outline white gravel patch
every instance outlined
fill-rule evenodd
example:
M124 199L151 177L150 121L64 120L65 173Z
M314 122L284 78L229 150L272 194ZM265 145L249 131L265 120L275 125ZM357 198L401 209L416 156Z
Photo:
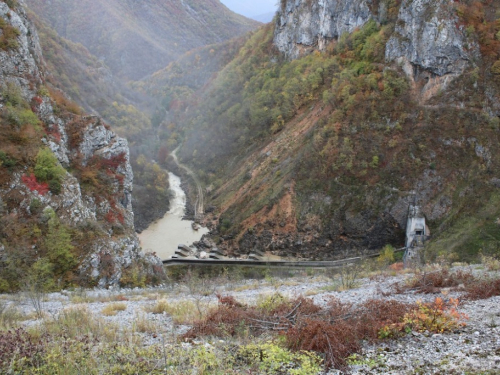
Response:
M486 300L466 301L460 305L459 311L469 316L466 326L451 333L439 334L413 333L396 340L384 340L374 344L366 344L356 364L352 366L349 373L356 374L500 374L500 297L494 297ZM183 300L201 301L206 304L218 302L215 294L203 297L195 295L185 285L177 284L168 287L104 290L64 291L47 295L42 304L46 319L56 318L63 310L71 308L85 308L97 317L114 324L122 331L132 330L135 321L140 317L156 324L159 332L140 333L145 345L165 343L165 337L172 339L187 331L190 327L175 324L169 315L149 313L144 309L165 298L171 303ZM433 301L438 295L413 293L391 294L391 289L395 282L402 282L413 275L407 275L383 276L358 280L358 288L342 291L329 291L333 282L324 277L297 277L280 280L275 279L264 281L248 280L214 287L217 293L234 296L240 303L253 304L261 295L270 295L277 292L290 297L306 296L322 307L333 297L343 302L356 304L372 299L394 299L402 302ZM21 323L26 326L41 323L34 316L35 309L29 300L21 295L1 295L0 301L14 306L22 313L31 318ZM125 303L126 309L113 316L103 316L102 311L109 303ZM471 269L475 274L486 275L486 271L476 268ZM448 291L446 297L459 297L461 293ZM341 374L338 370L328 374Z

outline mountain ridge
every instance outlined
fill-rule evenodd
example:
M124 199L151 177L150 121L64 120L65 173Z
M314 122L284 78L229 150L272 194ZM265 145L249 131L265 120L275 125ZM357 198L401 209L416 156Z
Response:
M104 2L89 0L68 3L58 0L49 3L38 0L28 0L27 4L63 37L82 44L93 54L104 61L111 69L114 74L123 78L136 80L163 68L176 58L191 49L234 37L257 27L260 23L245 18L230 11L217 0L209 0L201 2L197 0L175 0L163 1L151 0L136 2L132 0L122 1L113 0Z

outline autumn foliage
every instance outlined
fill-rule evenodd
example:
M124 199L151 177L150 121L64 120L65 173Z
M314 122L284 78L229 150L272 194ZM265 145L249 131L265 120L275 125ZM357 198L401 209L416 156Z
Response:
M351 355L360 351L364 341L375 341L386 338L393 337L412 331L444 332L463 325L463 320L467 318L457 310L458 300L446 301L438 297L433 303L421 303L413 304L396 301L370 300L357 305L342 302L332 297L325 307L318 306L312 300L301 297L290 300L281 300L270 309L264 307L264 305L250 306L242 304L230 296L219 296L219 306L215 309L203 320L195 323L191 329L184 335L184 339L193 339L200 336L238 336L249 331L254 335L273 332L284 337L288 348L295 351L314 351L323 355L326 367L333 367L341 369L346 367L346 359Z
M47 182L43 182L39 183L36 178L34 174L29 174L31 175L24 175L21 177L22 181L30 190L31 191L37 191L41 195L46 195L49 190L49 185Z

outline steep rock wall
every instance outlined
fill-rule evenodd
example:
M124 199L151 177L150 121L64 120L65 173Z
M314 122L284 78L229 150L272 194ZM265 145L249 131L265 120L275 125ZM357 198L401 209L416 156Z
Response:
M22 4L11 9L5 2L0 2L0 15L4 24L17 30L9 47L0 50L0 109L4 118L8 117L12 106L6 93L8 89L18 91L23 101L31 104L31 116L35 114L40 122L29 131L41 134L36 142L37 135L33 135L30 147L50 148L65 171L61 181L60 193L40 192L25 182L34 169L33 160L19 160L13 169L2 171L2 180L8 180L0 185L0 215L25 222L40 220L33 211L33 201L41 211L51 208L63 224L75 229L84 238L87 232L89 240L83 242L84 251L79 251L78 267L76 271L81 279L101 286L116 285L123 280L123 276L133 268L138 269L145 275L158 275L162 273L160 260L154 256L142 254L134 228L131 200L133 175L129 160L128 141L117 136L97 117L69 113L52 99L44 86L44 72L43 57L36 31L28 20ZM94 181L100 178L107 183L106 191L98 191L82 185L85 171L97 174ZM7 256L8 248L16 240L5 235L0 241L0 269ZM6 120L1 123L5 132L26 132L23 120L19 120L19 125L14 125ZM20 144L0 145L0 150L8 146L10 150L21 149ZM38 245L36 240L33 246L35 254Z
M318 1L302 0L283 0L278 11L274 41L277 48L289 58L295 59L305 52L314 49L323 50L329 40L335 39L346 32L350 32L366 23L373 15L366 0L355 0L351 1L339 0L322 0Z
M430 97L434 91L449 83L450 79L462 73L478 55L478 49L476 45L467 42L463 27L459 27L453 3L447 0L403 0L400 5L398 15L395 21L395 29L386 46L386 61L400 64L410 78L416 81L423 79L429 81L423 92L430 92ZM362 0L347 1L343 0L321 0L317 1L301 0L283 0L279 9L275 30L274 45L289 58L294 59L314 50L324 50L328 42L338 38L344 33L349 33L362 26L370 19L383 23L388 21L386 1Z
M394 34L387 43L386 50L386 57L388 61L397 60L401 62L407 61L419 69L426 70L436 75L441 76L448 74L461 74L470 61L470 54L465 49L465 36L461 28L457 27L457 20L449 1L445 0L404 0L401 6Z
M448 85L452 78L456 77L464 72L478 54L478 47L473 44L466 48L467 43L464 28L458 26L458 21L453 7L453 3L447 0L403 0L394 33L386 45L386 60L396 62L401 65L408 76L413 82L425 80L425 84L422 90L423 98L427 100L432 94Z

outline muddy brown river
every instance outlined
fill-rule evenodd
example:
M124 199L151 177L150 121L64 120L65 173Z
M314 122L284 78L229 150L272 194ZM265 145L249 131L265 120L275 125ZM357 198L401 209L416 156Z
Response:
M208 229L201 227L198 231L192 230L192 221L181 220L185 213L186 201L186 196L181 187L181 178L169 172L169 180L170 186L173 196L171 200L170 209L163 218L153 223L139 235L141 245L144 250L154 252L163 260L170 258L175 252L179 244L191 245L192 243L201 239L202 235L208 233Z

